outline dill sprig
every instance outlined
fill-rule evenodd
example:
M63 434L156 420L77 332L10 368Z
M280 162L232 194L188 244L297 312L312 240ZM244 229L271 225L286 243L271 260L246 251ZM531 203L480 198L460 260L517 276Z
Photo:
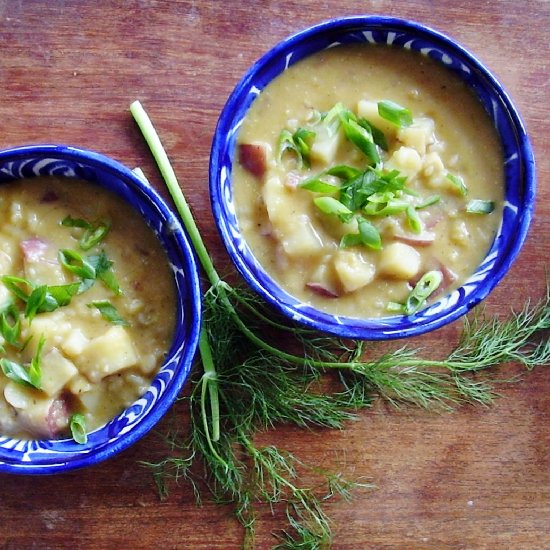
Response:
M215 269L157 134L139 102L134 102L130 109L158 164L210 284L204 296L200 349L203 369L192 381L189 401L191 425L188 433L170 433L167 439L171 450L169 456L157 463L150 463L161 495L167 495L167 481L185 478L191 482L198 501L204 484L216 501L234 503L236 515L246 530L245 547L252 547L256 514L259 506L285 506L288 526L278 537L277 549L319 549L331 547L331 524L322 503L336 495L349 499L352 490L371 485L343 479L339 474L309 468L310 474L321 478L318 486L304 486L301 471L308 467L292 454L273 446L260 446L255 443L255 434L280 424L289 424L305 428L338 429L354 418L357 411L369 407L375 398L382 398L396 407L407 405L448 410L465 403L489 405L495 397L495 381L485 371L503 363L516 362L529 369L550 363L550 285L543 300L534 305L527 303L523 310L502 321L477 314L466 320L459 342L451 353L440 359L423 359L419 350L402 347L376 355L376 349L366 349L364 342L337 340L278 320L256 294L246 288L234 287L222 280ZM268 335L285 332L289 345L283 350L273 344ZM337 391L323 386L327 375L339 381Z

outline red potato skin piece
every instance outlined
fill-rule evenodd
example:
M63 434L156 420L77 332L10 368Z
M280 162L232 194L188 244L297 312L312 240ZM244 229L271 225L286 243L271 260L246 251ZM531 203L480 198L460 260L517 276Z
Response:
M41 239L37 238L30 238L22 241L20 244L25 260L31 262L38 262L44 260L44 257L50 245Z
M311 282L306 284L306 287L314 293L318 295L330 298L336 298L339 296L335 292L320 283Z
M69 421L69 411L67 401L63 398L59 398L54 401L49 409L47 419L46 417L46 422L48 434L47 435L51 438L58 437L67 426Z
M434 243L435 237L431 235L408 236L404 235L395 235L394 240L413 246L418 246L425 247L430 246Z
M239 144L238 148L239 154L239 162L243 167L245 169L258 179L261 180L264 178L267 168L267 154L265 146L258 144Z

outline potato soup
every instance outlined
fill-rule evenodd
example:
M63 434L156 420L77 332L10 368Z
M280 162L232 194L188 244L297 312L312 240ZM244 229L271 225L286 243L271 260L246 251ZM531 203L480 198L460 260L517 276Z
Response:
M156 237L137 212L118 197L89 183L71 179L41 177L0 185L0 434L30 439L53 438L73 435L77 442L115 416L146 391L169 349L174 329L175 287L166 255Z
M255 100L240 127L233 171L233 188L237 217L245 240L266 271L291 295L329 313L362 318L415 313L441 293L459 287L481 262L492 243L501 218L503 195L503 157L498 137L486 112L464 83L443 66L415 52L384 46L351 45L334 47L296 63L269 84Z

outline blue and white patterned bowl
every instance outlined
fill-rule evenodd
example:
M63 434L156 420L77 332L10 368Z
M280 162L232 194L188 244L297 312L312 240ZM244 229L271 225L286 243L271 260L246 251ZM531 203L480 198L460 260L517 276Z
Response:
M178 220L158 194L125 166L101 154L72 147L57 145L31 145L0 151L0 194L3 183L24 178L51 175L83 179L113 191L136 209L144 218L156 234L166 251L173 271L178 301L173 305L176 309L176 329L172 345L158 374L144 395L103 427L89 434L87 444L78 444L71 439L55 440L17 440L0 435L0 471L25 474L48 474L91 465L115 455L135 442L149 431L160 419L175 400L189 374L198 342L201 313L201 299L197 264L186 235Z
M525 239L533 212L536 188L534 159L530 143L519 114L500 83L475 57L449 37L415 22L381 16L357 16L326 21L285 39L268 52L251 67L231 94L220 116L212 144L210 164L210 190L213 212L223 241L233 261L247 283L276 309L296 322L341 337L382 340L416 335L435 329L460 317L485 298L509 270ZM419 52L445 65L471 87L491 117L501 139L504 151L506 188L503 218L492 246L483 262L463 286L417 314L408 317L398 316L376 319L359 319L327 314L301 302L280 288L256 260L241 234L234 208L231 176L239 127L251 104L264 87L287 68L305 57L335 45L348 43L387 44Z

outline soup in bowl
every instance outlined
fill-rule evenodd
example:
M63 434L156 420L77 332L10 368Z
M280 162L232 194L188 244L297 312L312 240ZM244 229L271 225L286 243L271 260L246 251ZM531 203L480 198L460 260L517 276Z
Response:
M500 84L471 54L442 34L415 23L385 17L356 17L330 21L306 30L278 44L252 67L231 95L221 115L213 141L210 168L210 186L213 209L223 241L244 279L278 310L297 322L338 336L371 339L395 338L420 334L454 320L485 298L507 271L525 239L533 207L535 184L532 152L520 118Z
M110 457L139 439L158 421L174 401L189 374L198 339L200 319L200 299L197 266L185 233L163 199L138 175L117 162L97 153L66 146L38 145L0 151L0 470L18 473L49 473L90 465Z

